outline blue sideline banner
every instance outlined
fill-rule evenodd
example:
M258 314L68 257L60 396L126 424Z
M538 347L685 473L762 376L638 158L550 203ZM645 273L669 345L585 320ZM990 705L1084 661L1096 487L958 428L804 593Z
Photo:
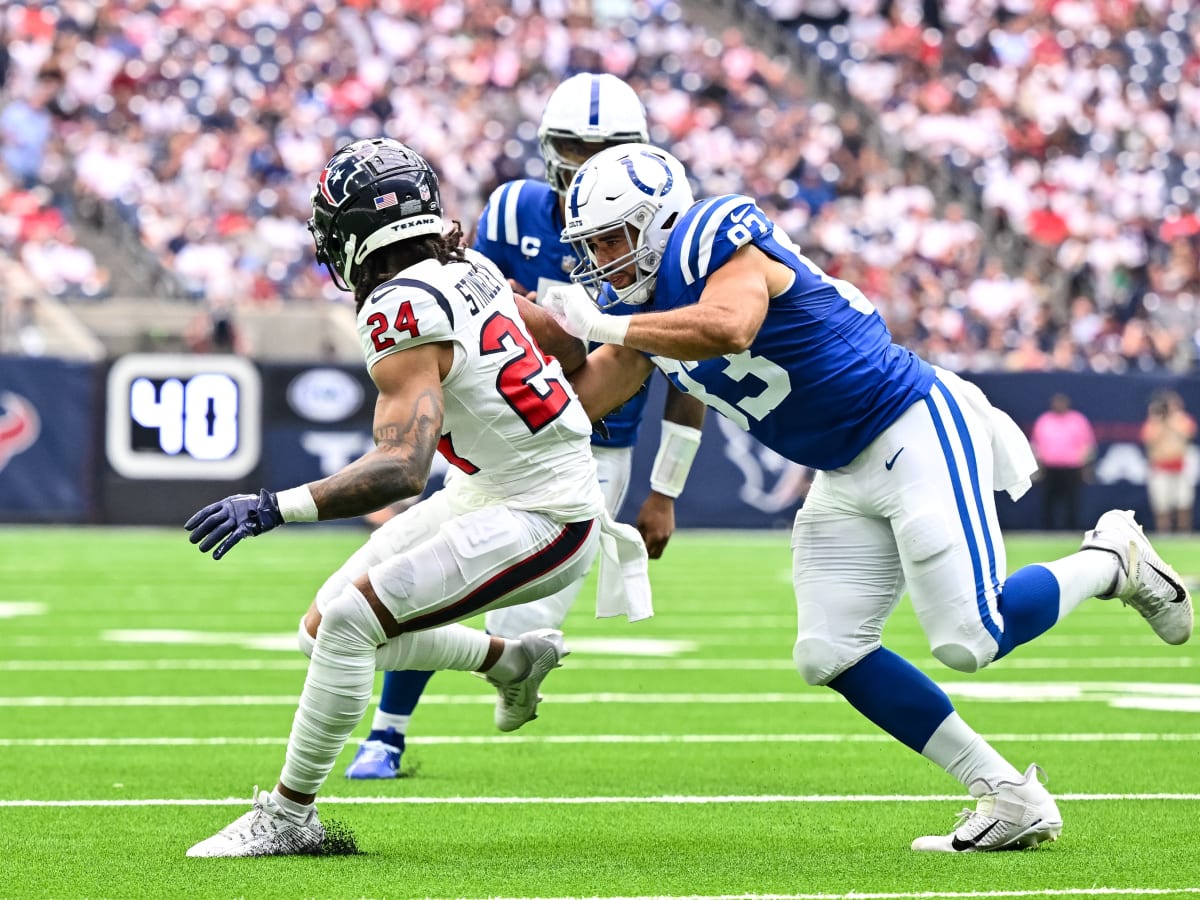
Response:
M1102 512L1111 508L1133 508L1143 523L1151 521L1145 487L1147 464L1138 435L1152 394L1165 387L1178 391L1191 414L1200 420L1200 378L1144 374L1107 375L1088 373L963 373L965 377L979 385L997 407L1007 411L1028 435L1037 417L1048 408L1055 392L1068 394L1074 407L1090 418L1098 438L1098 455L1081 496L1082 527L1089 527ZM806 470L763 447L746 433L710 410L706 418L703 440L683 495L676 502L677 528L778 528L789 527L807 489ZM649 476L659 439L664 392L663 379L655 376L634 461L634 473L620 520L633 522L648 491ZM1002 527L1018 530L1038 530L1041 524L1041 485L1036 482L1030 492L1014 504L1004 493L996 496Z
M318 480L336 472L373 448L372 427L377 390L363 366L270 364L261 367L263 379L263 454L260 472L263 486L276 490ZM439 488L447 466L439 454L435 459L427 493Z
M47 358L0 357L0 521L82 522L90 519L93 505L96 437L97 369L94 365Z
M709 410L706 414L702 440L683 494L676 501L676 524L678 528L789 528L807 487L807 470L773 452L719 414ZM662 412L666 394L665 378L656 373L650 378L650 393L634 457L631 480L625 503L618 517L621 521L633 523L649 491L649 479L660 438Z

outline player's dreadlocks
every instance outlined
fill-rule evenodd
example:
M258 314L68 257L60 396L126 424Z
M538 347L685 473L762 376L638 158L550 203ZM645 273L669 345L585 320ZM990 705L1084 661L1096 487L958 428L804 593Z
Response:
M464 235L459 221L454 220L450 231L441 235L424 235L387 245L372 253L364 260L354 287L355 306L356 312L361 309L367 298L379 286L392 278L397 273L426 259L435 258L442 264L465 259L463 240Z

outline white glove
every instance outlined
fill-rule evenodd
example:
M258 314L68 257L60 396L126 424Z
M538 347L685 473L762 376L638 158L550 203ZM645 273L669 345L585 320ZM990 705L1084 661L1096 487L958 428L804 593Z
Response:
M573 336L589 342L616 344L623 344L630 324L630 317L606 315L602 313L582 286L573 284L550 287L544 294L540 304L563 330Z

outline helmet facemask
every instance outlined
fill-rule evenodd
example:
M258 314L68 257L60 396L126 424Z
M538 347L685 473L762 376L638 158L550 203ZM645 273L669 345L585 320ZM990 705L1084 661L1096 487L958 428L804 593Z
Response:
M635 91L622 80L611 74L580 73L565 80L552 93L545 106L538 130L539 143L546 169L546 178L556 193L563 195L581 164L606 148L629 142L644 142L648 140L648 126L644 109Z
M580 261L570 274L572 281L584 287L598 306L608 305L613 299L604 300L604 285L608 283L616 302L642 304L648 299L652 291L661 255L641 240L657 209L657 204L646 201L630 212L628 217L614 223L606 223L580 232L569 241ZM604 263L599 260L596 244L601 240L620 235L629 251ZM612 278L627 270L630 266L634 266L632 284L619 288L612 283Z
M570 274L573 282L583 285L600 306L606 283L618 302L639 305L651 298L670 232L680 216L690 208L694 199L683 167L672 155L646 144L628 144L602 151L584 164L574 178L566 196L566 224L561 238L571 244L581 261ZM597 250L601 237L606 241L615 235L623 236L629 251L603 263ZM635 277L630 285L618 287L610 280L631 265L635 266Z

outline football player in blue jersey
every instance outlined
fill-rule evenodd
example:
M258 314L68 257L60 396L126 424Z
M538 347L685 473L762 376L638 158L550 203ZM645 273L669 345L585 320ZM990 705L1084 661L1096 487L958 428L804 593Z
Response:
M1074 555L1007 573L994 491L1023 494L1036 464L1022 431L974 386L893 343L882 317L857 287L823 273L747 196L727 195L694 203L683 166L669 154L641 143L606 150L581 167L568 189L565 235L583 258L570 288L553 290L534 333L563 363L593 420L634 392L652 367L785 457L818 470L792 534L794 589L799 617L794 662L806 682L835 689L869 720L958 779L979 802L949 834L917 837L912 849L963 852L1031 847L1059 836L1063 821L1034 764L1020 772L963 721L936 683L881 643L882 628L906 589L935 658L957 672L976 672L1049 629L1089 597L1118 598L1138 611L1169 645L1187 642L1193 626L1192 602L1180 578L1152 547L1129 511L1106 511ZM607 345L588 354L564 345L567 335ZM620 302L599 308L595 301L607 284ZM546 318L563 330L548 333Z
M518 293L539 295L552 286L569 284L569 273L581 262L572 246L562 240L564 192L581 163L608 146L649 139L646 115L635 90L614 75L581 73L565 80L550 95L537 131L548 180L516 180L496 187L478 222L473 247L494 262ZM668 390L662 424L662 436L651 475L650 491L635 521L652 559L660 557L674 529L674 499L681 492L699 444L705 406L672 386ZM409 722L432 672L400 671L385 673L381 699L370 732L345 772L352 779L385 779L398 777ZM610 515L617 516L624 502L630 479L632 458L647 397L644 383L630 399L604 419L604 428L593 435L592 446L600 483ZM560 628L579 592L583 579L558 593L529 604L490 613L485 621L489 634L513 637L540 627Z

